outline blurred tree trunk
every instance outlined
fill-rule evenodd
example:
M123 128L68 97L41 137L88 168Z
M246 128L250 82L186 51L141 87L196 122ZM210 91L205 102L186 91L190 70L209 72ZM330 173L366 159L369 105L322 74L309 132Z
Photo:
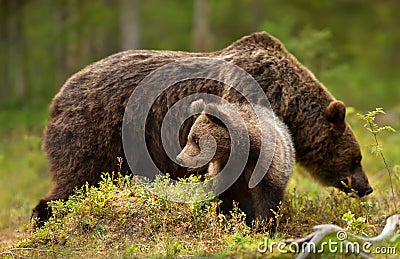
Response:
M54 46L55 69L56 77L56 83L53 89L59 89L67 78L67 74L66 57L66 47L64 33L65 35L65 28L66 26L65 21L67 17L67 7L65 2L61 1L56 1L53 6L54 12L53 10L54 33L55 37Z
M23 26L23 0L15 0L10 2L10 11L11 15L10 24L11 43L13 47L14 64L15 76L15 91L14 91L17 102L21 102L25 101L27 93L25 77L25 59L26 53L24 37Z
M140 0L119 0L120 10L120 20L121 42L121 46L122 50L135 49L141 48L140 47Z
M80 66L79 61L80 59L79 54L79 43L78 30L80 29L78 24L79 20L79 0L68 0L67 5L67 29L66 33L67 39L67 48L66 50L67 54L66 59L67 70L67 74L71 74L77 71Z
M208 10L209 4L208 0L196 0L194 6L194 16L193 14L194 19L193 24L193 40L192 47L194 51L200 52L204 52L209 50L210 40L211 35L209 27L209 14Z
M9 94L9 67L7 66L8 62L9 45L8 43L9 39L8 30L8 14L10 14L9 5L9 0L0 0L0 104L3 104L10 97Z
M121 45L120 32L118 31L119 25L118 19L114 19L119 16L113 16L116 17L109 22L98 31L96 37L100 38L100 45L97 54L102 57L109 55L119 50ZM107 10L110 10L113 14L119 7L119 3L113 0L103 0L103 4Z
M252 28L253 32L260 30L261 22L262 24L263 14L262 12L263 8L263 0L253 0L253 21Z
M85 20L83 17L86 10L90 10L92 4L91 1L79 1L79 5L78 10L80 11L78 21L77 31L79 31L78 38L78 51L80 59L79 60L79 69L84 66L94 61L95 57L94 42L96 42L96 38L95 31L97 29L98 25L92 21L93 17L91 16Z

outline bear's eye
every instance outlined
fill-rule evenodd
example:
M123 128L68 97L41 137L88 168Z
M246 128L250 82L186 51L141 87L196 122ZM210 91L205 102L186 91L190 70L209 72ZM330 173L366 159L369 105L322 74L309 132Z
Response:
M357 156L353 161L353 167L356 168L360 167L361 165L361 157L359 157Z
M358 165L360 165L362 159L361 156L357 156L355 160L355 164Z

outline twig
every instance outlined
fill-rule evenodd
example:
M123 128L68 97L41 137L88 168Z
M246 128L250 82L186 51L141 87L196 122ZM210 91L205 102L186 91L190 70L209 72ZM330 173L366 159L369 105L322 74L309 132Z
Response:
M0 255L5 255L7 254L13 256L11 257L15 257L15 256L19 258L27 258L29 257L25 257L21 255L15 253L9 250L2 252L0 252Z
M39 252L50 253L48 252L54 253L58 253L63 254L62 252L53 250L38 249L34 248L13 248L0 252L0 256L8 254L9 255L16 256L19 258L28 258L30 257L26 257L19 254L15 253L15 251L32 251Z
M395 212L397 212L397 208L396 201L393 184L391 170L390 172L389 167L384 156L382 151L380 150L379 149L379 153L383 161L387 171L389 175L389 177L391 189L393 201ZM374 129L373 126L370 121L368 121L370 128L372 131L376 145L379 146L379 143L377 137L377 133L373 132Z

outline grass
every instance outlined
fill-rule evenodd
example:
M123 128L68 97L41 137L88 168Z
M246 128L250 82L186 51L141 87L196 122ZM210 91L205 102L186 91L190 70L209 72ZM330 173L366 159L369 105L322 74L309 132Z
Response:
M215 199L193 204L184 204L173 202L153 194L145 183L134 178L119 177L117 173L105 174L99 188L84 186L66 202L53 202L55 216L43 228L33 231L29 218L31 210L36 203L48 190L50 182L46 172L46 161L40 147L41 137L41 128L24 124L9 130L5 129L1 130L0 157L0 201L2 208L0 212L0 255L34 257L168 257L212 256L216 258L230 257L241 258L252 258L258 256L265 256L271 258L293 258L293 253L283 254L278 252L276 245L272 254L269 250L265 254L257 253L257 246L266 239L269 244L291 238L301 237L311 233L314 225L332 223L345 228L355 234L373 236L380 233L388 216L397 213L393 208L389 180L384 164L378 158L371 154L368 147L374 140L363 127L363 122L357 119L354 113L349 113L349 119L362 145L364 158L363 163L375 192L367 198L352 198L332 188L322 187L300 168L296 167L287 189L285 203L277 214L278 220L277 232L270 236L244 224L244 215L237 209L229 215L220 214L218 208L219 201ZM400 139L397 133L383 133L379 139L384 151L389 167L393 168L400 156ZM394 168L392 177L395 195L400 197L400 171ZM168 179L160 178L150 188L163 188L170 186ZM385 245L396 247L398 253L391 258L399 257L400 249L400 237ZM194 178L189 181L198 181Z
M47 170L47 164L44 154L41 149L41 141L42 129L45 124L44 115L37 115L44 113L38 112L32 113L26 110L13 112L11 117L4 111L0 111L0 179L0 205L2 209L0 211L0 230L20 223L26 221L28 216L38 197L42 196L50 186L50 181Z
M267 237L267 233L260 233L245 224L243 213L236 209L229 215L223 215L218 213L218 199L192 204L177 203L154 195L145 183L126 177L113 177L106 173L99 187L84 186L66 202L57 201L52 204L55 215L43 228L33 231L29 224L22 228L20 239L11 246L4 249L27 257L58 256L69 257L132 257L193 256L219 256L250 257L258 254L257 247ZM278 242L288 238L303 236L311 232L311 226L323 223L330 223L346 226L352 233L373 236L383 229L386 215L380 213L390 207L387 202L372 198L368 201L357 199L350 199L345 195L334 190L326 191L311 196L290 187L285 204L277 215L279 219L278 231L269 238L269 242ZM171 183L166 179L160 178L152 186L165 186ZM390 244L400 250L400 242ZM267 256L277 255L268 251Z

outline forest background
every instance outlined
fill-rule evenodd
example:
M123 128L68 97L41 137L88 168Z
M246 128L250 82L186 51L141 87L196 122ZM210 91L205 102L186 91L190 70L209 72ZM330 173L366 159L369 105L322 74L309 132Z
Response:
M310 1L304 0L283 1L279 0L200 0L192 1L170 0L89 0L85 1L71 0L0 0L0 209L0 233L9 233L9 229L28 221L32 207L46 192L50 185L45 158L41 148L42 132L48 118L48 108L52 98L71 75L91 63L116 52L128 49L151 49L197 51L211 51L221 49L243 36L256 31L267 31L281 40L289 51L311 70L337 99L344 100L353 116L352 125L360 139L366 157L364 163L372 181L385 175L382 163L369 154L367 146L371 142L361 125L355 118L354 111L363 113L381 106L389 113L380 120L395 127L400 125L400 2L395 0L339 0L335 1L321 0ZM395 135L384 135L382 139L390 166L399 163L400 151L399 136Z

